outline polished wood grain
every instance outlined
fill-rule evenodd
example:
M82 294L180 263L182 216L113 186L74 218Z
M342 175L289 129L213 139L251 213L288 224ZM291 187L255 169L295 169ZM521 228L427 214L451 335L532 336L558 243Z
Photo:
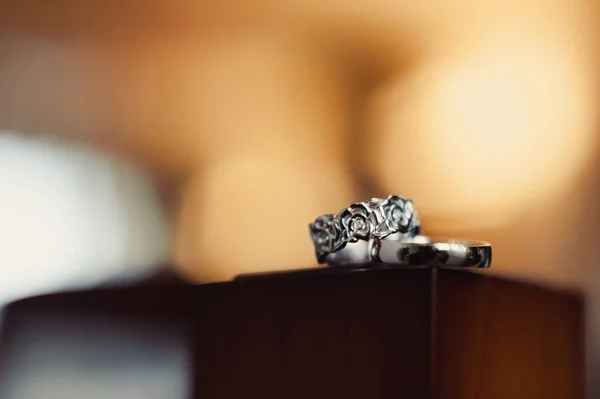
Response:
M575 293L555 291L534 285L469 273L439 270L437 281L437 387L440 398L584 398L584 331L582 299Z
M157 384L153 392L163 389L168 399L187 398L400 398L471 399L479 398L576 399L584 397L584 357L582 301L579 295L480 274L449 270L415 269L365 270L313 269L304 271L245 276L232 282L191 286L179 282L138 287L49 295L20 301L8 307L0 345L0 394L7 399L26 397L13 394L45 383L43 392L53 398L65 391L65 381L74 381L70 372L79 376L68 390L70 397L95 398L108 391L143 392L143 384ZM155 371L172 376L161 382ZM106 378L117 369L119 377Z
M231 284L208 286L198 291L194 302L200 304L196 324L197 398L230 398L249 397L272 398L359 398L397 397L418 398L428 397L430 365L430 271L425 269L384 273L351 273L338 275L300 274L283 278L247 279Z

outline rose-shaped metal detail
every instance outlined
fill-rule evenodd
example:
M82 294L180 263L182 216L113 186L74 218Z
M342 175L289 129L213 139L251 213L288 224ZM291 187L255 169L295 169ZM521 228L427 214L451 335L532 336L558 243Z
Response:
M419 233L419 221L411 199L405 199L391 194L388 198L379 202L374 212L377 218L377 223L372 233L374 237L381 239L389 235L396 233L406 234L410 232L412 236Z
M330 254L344 249L348 243L354 243L360 240L376 243L388 236L398 233L398 240L413 237L419 234L419 221L411 200L396 196L390 196L384 199L373 198L365 202L355 203L344 209L338 215L328 214L318 217L310 226L310 234L315 247L317 259L320 263L328 262ZM397 239L390 236L389 239Z
M364 240L368 240L373 227L372 210L369 204L361 203L356 203L345 209L339 213L338 218L342 226L344 237L347 242L355 242L360 239Z
M316 253L317 260L321 263L323 262L326 255L343 248L346 243L343 236L341 227L336 215L327 214L318 217L314 222L309 225L310 234L314 244Z

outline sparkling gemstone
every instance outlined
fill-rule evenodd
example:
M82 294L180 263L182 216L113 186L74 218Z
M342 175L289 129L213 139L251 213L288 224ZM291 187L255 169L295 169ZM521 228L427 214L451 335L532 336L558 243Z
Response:
M366 224L364 219L360 217L356 217L351 221L350 225L350 229L354 232L363 230L365 228Z

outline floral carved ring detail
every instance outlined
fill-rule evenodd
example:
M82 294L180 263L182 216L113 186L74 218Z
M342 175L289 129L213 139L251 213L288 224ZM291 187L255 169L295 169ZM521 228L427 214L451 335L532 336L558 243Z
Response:
M382 239L392 234L399 233L414 236L419 234L420 222L411 200L392 195L384 199L375 198L363 203L355 203L344 209L338 215L328 214L320 216L309 226L311 235L315 248L318 261L322 263L328 254L343 249L347 243L353 243L359 240Z

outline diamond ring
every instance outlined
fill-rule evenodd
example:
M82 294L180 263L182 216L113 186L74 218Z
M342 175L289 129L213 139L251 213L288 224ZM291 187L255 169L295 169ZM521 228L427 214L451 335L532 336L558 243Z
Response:
M420 231L420 222L411 200L390 194L386 199L374 198L366 202L355 203L344 209L337 214L326 214L318 217L309 226L310 234L314 244L317 259L319 263L330 263L329 258L347 257L351 263L359 263L365 261L365 256L369 250L364 248L365 244L372 246L374 242L385 241L394 241L417 236Z

